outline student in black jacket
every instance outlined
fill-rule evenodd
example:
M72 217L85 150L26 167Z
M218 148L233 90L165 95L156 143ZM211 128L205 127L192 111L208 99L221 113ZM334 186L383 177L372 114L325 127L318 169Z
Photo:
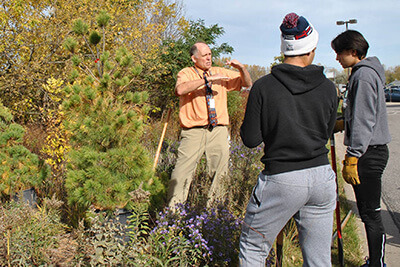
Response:
M240 266L264 266L266 258L276 237L290 218L294 217L297 224L304 262L304 266L331 266L331 239L336 196L335 174L330 166L326 144L332 133L336 120L337 102L337 94L334 84L323 75L323 67L312 64L318 40L318 34L314 27L303 17L291 13L286 15L281 26L281 50L285 57L283 63L272 68L271 73L257 80L251 89L241 130L241 136L244 144L251 148L264 143L264 155L261 160L266 167L260 174L256 185L253 190L247 209L240 240Z

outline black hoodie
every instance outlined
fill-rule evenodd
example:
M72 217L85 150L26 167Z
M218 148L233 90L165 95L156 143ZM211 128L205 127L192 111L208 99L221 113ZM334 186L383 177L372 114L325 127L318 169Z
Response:
M333 83L323 75L323 67L314 65L302 67L286 64L281 64L272 68L271 74L265 76L256 81L251 89L247 104L245 116L241 129L241 137L245 145L251 148L259 145L264 141L264 155L261 160L265 165L264 174L274 174L314 167L329 164L326 145L332 133L336 118L338 100L337 92Z

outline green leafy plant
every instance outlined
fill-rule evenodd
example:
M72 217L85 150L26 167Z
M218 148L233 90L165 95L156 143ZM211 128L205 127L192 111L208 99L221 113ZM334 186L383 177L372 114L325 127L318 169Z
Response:
M91 222L91 227L86 230L86 242L88 262L91 266L103 265L110 266L115 266L121 264L126 265L129 255L129 250L130 248L128 244L124 239L123 233L126 229L126 225L118 223L115 219L115 217L111 217L106 214L100 214L102 213L93 215Z
M60 260L64 263L71 260L73 252L73 245L65 250L63 257L57 257L56 250L62 251L60 246L62 241L66 236L66 226L60 222L60 217L57 211L46 204L37 209L33 209L21 202L13 201L0 206L0 266L39 266L51 262L56 263ZM49 199L45 204L51 202ZM68 249L72 253L67 253Z

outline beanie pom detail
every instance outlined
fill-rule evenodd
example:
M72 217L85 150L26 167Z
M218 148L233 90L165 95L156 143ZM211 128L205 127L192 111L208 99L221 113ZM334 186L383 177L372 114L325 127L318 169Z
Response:
M296 13L290 13L286 15L282 23L286 28L291 29L297 27L297 24L299 17Z

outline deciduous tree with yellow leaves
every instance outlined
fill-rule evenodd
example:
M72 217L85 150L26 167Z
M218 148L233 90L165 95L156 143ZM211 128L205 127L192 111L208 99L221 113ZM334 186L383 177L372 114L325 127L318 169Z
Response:
M180 1L156 0L101 0L97 1L85 0L40 0L5 0L0 3L0 32L2 39L0 46L0 97L13 114L15 119L24 123L31 121L40 121L42 114L39 108L51 103L56 107L59 103L46 97L42 85L51 77L68 81L68 76L65 61L67 57L66 51L62 47L64 40L70 33L70 23L78 18L88 22L91 27L95 23L95 16L104 9L112 19L107 30L107 37L109 41L101 49L111 49L122 46L130 51L134 51L133 61L143 66L143 72L136 83L145 89L151 87L146 82L147 76L152 75L158 70L159 66L154 60L158 54L159 47L166 34L174 35L179 34L180 30L185 27L186 21L181 15L181 8Z

